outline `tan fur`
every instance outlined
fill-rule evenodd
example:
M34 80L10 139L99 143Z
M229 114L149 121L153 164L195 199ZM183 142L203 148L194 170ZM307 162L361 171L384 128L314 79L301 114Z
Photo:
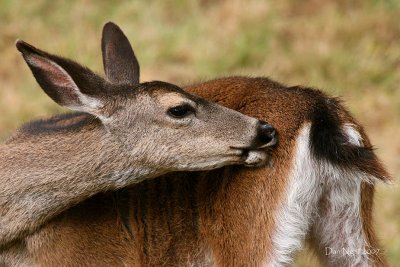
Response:
M159 97L159 100L158 100L160 104L166 107L177 105L182 104L180 103L185 103L184 100L186 99L182 99L179 95L174 93L169 93L171 94L165 94Z

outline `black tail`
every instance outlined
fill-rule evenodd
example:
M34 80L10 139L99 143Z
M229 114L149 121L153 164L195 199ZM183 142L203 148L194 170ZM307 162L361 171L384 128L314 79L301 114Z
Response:
M313 111L310 119L312 123L310 137L311 152L317 160L325 160L340 168L351 169L357 169L362 172L373 176L384 181L389 181L390 177L375 154L372 147L368 142L362 146L358 146L350 142L344 131L343 126L346 121L342 121L339 115L340 113L347 113L343 107L339 99L335 98L330 98L319 92L317 103Z

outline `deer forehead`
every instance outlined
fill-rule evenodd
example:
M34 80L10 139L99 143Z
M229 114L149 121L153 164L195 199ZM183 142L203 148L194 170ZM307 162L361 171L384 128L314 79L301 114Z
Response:
M178 93L174 92L170 92L168 93L161 93L157 94L157 99L160 104L165 107L170 107L178 105L185 103L190 103L194 104L195 103L191 100Z

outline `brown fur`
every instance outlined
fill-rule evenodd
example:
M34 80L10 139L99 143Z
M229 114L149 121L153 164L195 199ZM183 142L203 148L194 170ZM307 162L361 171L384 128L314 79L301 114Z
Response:
M273 166L256 169L251 169L240 167L230 167L208 172L196 173L181 173L158 178L127 189L128 213L121 217L115 204L115 195L111 193L99 195L76 206L46 225L39 231L27 239L29 253L43 266L66 265L94 266L119 265L126 264L130 266L184 266L192 263L197 266L207 265L207 255L212 255L217 266L260 266L268 258L271 245L271 236L275 223L273 218L287 181L288 171L292 162L294 144L298 130L305 121L313 106L315 101L307 91L293 90L264 78L253 78L233 77L208 82L186 88L191 92L260 119L268 119L276 128L280 135L279 145L273 152ZM362 206L363 228L371 247L379 247L374 236L371 218L372 212L373 185L364 184L362 192ZM384 255L380 254L370 260L377 262L376 266L384 266ZM120 218L126 217L130 225L131 235ZM346 114L342 120L354 122Z

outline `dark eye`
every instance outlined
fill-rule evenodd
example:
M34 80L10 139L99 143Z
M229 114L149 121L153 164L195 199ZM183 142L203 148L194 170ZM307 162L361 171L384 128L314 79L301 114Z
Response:
M194 113L194 109L189 105L185 104L186 105L180 105L169 109L167 114L175 118L183 118L193 113Z

